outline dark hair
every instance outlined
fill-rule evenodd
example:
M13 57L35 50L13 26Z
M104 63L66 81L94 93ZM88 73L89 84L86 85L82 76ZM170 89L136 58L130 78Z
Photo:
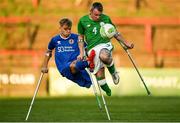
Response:
M72 25L72 21L71 20L67 18L64 18L59 21L60 26L67 25L69 27L73 26Z
M103 7L101 3L99 2L94 2L91 7L91 10L97 9L98 11L103 12Z

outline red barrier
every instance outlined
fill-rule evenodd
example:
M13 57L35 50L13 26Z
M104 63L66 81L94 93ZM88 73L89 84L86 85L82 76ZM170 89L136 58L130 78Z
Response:
M43 50L0 50L0 53L2 57L3 55L6 56L11 56L9 55L16 56L32 56L33 58L33 66L35 69L38 68L39 62L38 64L39 58L40 56L44 56L44 52L46 51Z
M0 17L0 23L5 24L13 24L26 23L30 23L30 18L26 17Z
M180 25L180 18L112 18L113 22L117 25L141 25L145 27L145 45L147 52L152 52L152 26L163 25ZM36 62L38 57L35 56L41 55L39 53L39 51L30 51L26 50L20 51L22 50L14 51L2 50L0 51L1 55L32 55L34 58L35 63L34 66L37 66ZM29 23L30 21L31 20L27 17L0 17L0 23L4 23L4 24L8 23L10 24L25 23ZM180 56L180 55L179 51L159 51L158 50L157 55L162 56L166 55L171 56ZM37 0L34 1L37 2ZM77 18L76 21L77 23ZM42 51L41 52L42 54Z
M180 57L180 51L174 50L175 51L170 50L172 51L164 50L159 50L156 52L157 56L166 56L170 57L168 56L176 57Z
M152 26L163 25L180 25L180 18L112 18L113 22L117 25L143 25L145 28L145 45L147 52L152 52L152 45L153 47L152 42L153 42L152 39Z
M37 55L38 56L43 55L41 54L45 51L41 50L0 50L0 54L3 55L12 55L16 56L21 55L26 55L33 56Z
M180 18L122 18L116 17L112 19L115 24L120 25L149 25L147 24L152 25L180 25Z

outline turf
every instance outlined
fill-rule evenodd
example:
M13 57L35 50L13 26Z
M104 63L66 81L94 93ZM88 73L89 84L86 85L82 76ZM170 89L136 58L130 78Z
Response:
M135 122L133 121L140 122L144 122L148 121L153 122L169 122L180 121L180 97L153 97L144 96L140 97L106 97L106 99L112 120L110 121L117 122L129 122L127 121ZM60 98L37 98L34 104L28 121L35 122L75 122L104 122L108 121L106 115L105 110L100 111L97 106L96 102L95 97L64 97ZM22 122L24 121L32 98L0 98L0 121L13 122L13 121Z

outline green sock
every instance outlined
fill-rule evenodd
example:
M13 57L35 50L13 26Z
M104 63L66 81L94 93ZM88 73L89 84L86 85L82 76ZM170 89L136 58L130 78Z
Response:
M108 96L111 96L111 90L107 84L107 83L99 87L103 88L101 89L105 91Z
M115 71L115 65L113 64L112 66L108 67L107 67L109 72L112 74L115 73L116 69Z

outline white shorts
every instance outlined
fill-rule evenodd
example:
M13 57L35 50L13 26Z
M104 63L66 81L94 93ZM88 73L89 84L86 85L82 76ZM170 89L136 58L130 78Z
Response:
M112 42L107 42L109 43L103 43L96 46L89 51L88 52L88 56L90 54L91 50L94 50L96 55L95 54L94 61L95 66L94 69L93 74L96 74L100 69L104 67L104 63L100 60L99 56L101 49L105 48L109 50L110 51L112 51L113 47L111 43Z

